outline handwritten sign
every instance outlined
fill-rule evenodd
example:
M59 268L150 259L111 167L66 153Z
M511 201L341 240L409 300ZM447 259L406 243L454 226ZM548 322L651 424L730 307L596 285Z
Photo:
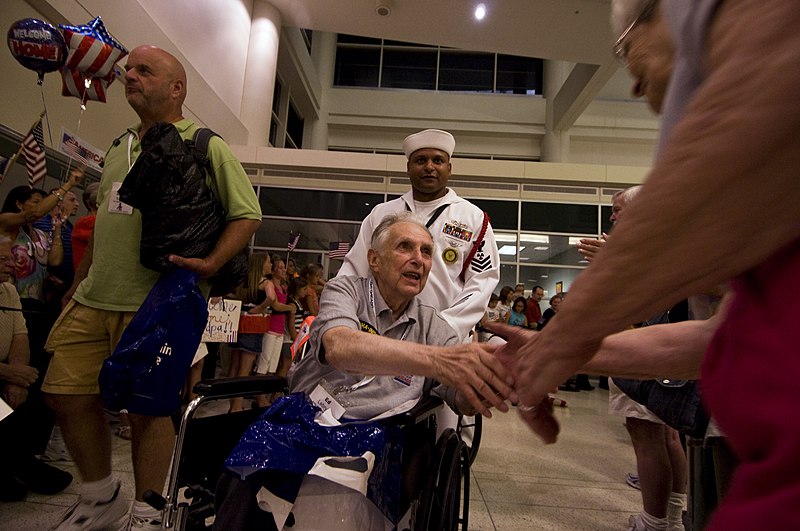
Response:
M208 320L202 338L202 342L215 342L232 343L237 341L237 335L239 324L239 320L242 302L237 300L221 299L214 301L210 300L208 306Z

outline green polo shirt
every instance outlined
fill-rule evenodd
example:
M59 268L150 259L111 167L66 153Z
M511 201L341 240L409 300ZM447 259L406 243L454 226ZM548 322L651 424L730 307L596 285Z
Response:
M141 232L141 212L124 205L120 208L112 193L124 179L141 151L137 125L108 150L98 193L98 211L94 232L93 261L87 277L79 286L74 297L80 303L93 308L116 311L137 311L160 274L141 265L139 261L139 251ZM215 179L207 175L206 182L216 193L225 209L227 220L246 219L261 219L261 212L258 200L251 184L241 165L225 142L220 137L213 137L209 144L208 154ZM184 139L191 138L198 127L190 120L184 119L174 124Z

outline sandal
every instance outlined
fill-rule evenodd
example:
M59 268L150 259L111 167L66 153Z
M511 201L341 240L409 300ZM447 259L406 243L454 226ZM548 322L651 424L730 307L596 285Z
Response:
M121 426L116 430L116 435L125 440L131 440L132 436L131 430L131 426L125 425L126 426Z

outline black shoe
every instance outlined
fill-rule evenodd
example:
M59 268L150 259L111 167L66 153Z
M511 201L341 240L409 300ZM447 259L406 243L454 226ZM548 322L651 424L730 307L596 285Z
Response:
M608 379L608 377L600 377L599 379L598 386L600 389L609 390Z
M16 474L16 479L25 484L30 491L41 494L52 495L62 491L71 484L73 477L70 473L45 463L36 458L32 457Z
M0 478L0 501L9 502L21 501L25 499L29 489L15 478L9 475L3 474Z
M577 386L577 390L581 391L591 391L595 389L596 388L589 383L587 381L586 383L578 384Z

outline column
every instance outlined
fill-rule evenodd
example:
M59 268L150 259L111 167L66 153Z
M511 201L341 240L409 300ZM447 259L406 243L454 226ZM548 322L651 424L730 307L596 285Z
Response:
M247 146L267 146L268 138L271 117L271 111L277 67L281 25L281 13L273 6L264 0L253 0L252 18L247 58L240 119L249 132Z

